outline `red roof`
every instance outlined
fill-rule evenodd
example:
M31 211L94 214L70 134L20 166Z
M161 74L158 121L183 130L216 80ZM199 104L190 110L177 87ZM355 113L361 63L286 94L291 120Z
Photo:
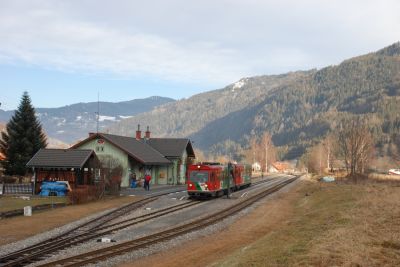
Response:
M287 164L282 162L273 162L275 163L271 163L271 164L275 169L279 171L283 171L288 168Z

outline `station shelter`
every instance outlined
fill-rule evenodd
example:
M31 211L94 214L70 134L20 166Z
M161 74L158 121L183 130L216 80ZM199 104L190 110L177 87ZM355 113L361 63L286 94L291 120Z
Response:
M35 194L39 193L42 182L47 181L67 181L72 189L77 188L80 186L87 186L94 185L100 178L100 170L101 164L95 152L89 149L40 149L30 160L26 165L27 167L32 169L33 174L32 181L34 185L34 192Z

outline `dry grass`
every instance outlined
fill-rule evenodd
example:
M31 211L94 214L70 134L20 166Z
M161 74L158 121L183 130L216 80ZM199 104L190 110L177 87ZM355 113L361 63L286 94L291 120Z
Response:
M280 228L261 238L245 250L239 250L215 265L220 266L398 266L400 262L400 188L395 184L379 183L368 181L358 184L345 183L333 184L311 184L304 188L309 196L297 199L295 212L288 221L284 222Z
M311 257L311 263L322 266L331 265L354 266L398 266L400 262L400 188L396 186L379 183L369 182L356 188L356 199L354 202L354 207L346 214L349 220L349 224L331 230L313 241L313 246L309 254Z
M0 212L10 211L12 210L21 209L26 206L35 206L44 204L61 203L67 203L67 198L65 197L25 197L25 198L10 196L4 196L0 197Z
M395 175L383 174L373 173L369 175L368 174L368 178L373 179L371 180L382 181L400 181L400 175Z
M120 197L116 198L109 198L85 204L69 206L55 209L37 212L33 212L32 217L19 216L11 218L0 220L0 245L6 244L20 240L36 234L41 233L79 219L94 213L112 208L118 207L124 204L138 200L140 198L134 197Z

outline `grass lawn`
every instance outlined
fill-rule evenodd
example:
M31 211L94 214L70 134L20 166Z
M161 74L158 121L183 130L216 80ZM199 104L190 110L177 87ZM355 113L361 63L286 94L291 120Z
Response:
M1 196L0 199L0 212L2 212L19 209L23 209L23 207L28 206L35 206L44 204L61 203L67 203L68 200L67 197L29 197L29 199L24 199L20 197L8 196Z

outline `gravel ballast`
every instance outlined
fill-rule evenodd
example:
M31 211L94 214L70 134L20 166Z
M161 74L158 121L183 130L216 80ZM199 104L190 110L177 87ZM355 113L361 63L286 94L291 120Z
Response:
M59 259L97 249L114 245L119 243L138 238L157 232L161 231L215 212L234 204L235 202L240 201L241 197L246 197L246 192L255 192L263 189L263 185L259 185L234 193L231 199L222 198L205 201L201 204L181 210L172 214L153 219L130 227L109 235L106 237L117 241L117 243L100 243L93 240L77 246L72 247L58 253L44 261L34 263L28 266L34 266ZM162 251L167 250L195 239L221 231L227 227L240 217L244 216L258 205L274 197L274 193L248 208L243 210L237 214L200 230L186 234L168 241L156 244L146 248L135 251L94 264L97 266L111 266L125 262L130 261ZM74 227L109 211L108 210L56 229L24 240L0 247L0 256L36 243L69 230ZM165 195L158 200L134 211L118 219L119 221L150 213L163 208L190 201L185 198L185 193ZM294 186L294 182L288 186ZM272 184L271 180L268 184Z

